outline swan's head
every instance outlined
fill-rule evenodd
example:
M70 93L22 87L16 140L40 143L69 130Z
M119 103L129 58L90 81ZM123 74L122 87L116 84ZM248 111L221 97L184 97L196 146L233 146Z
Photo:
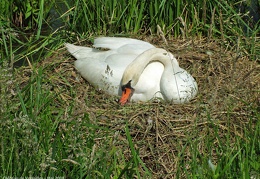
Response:
M133 90L135 89L131 87L131 81L133 80L129 80L128 83L127 83L121 87L122 89L122 95L119 102L122 106L123 105L130 101L131 97L133 94L135 90Z

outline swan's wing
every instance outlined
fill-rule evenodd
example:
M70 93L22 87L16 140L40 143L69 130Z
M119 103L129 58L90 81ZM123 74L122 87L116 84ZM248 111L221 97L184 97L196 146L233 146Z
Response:
M124 71L124 67L116 65L112 63L106 63L105 61L95 60L92 58L86 58L84 59L79 59L75 61L75 66L76 68L85 79L97 89L100 89L111 95L118 95L119 91L119 87L121 78Z
M106 64L111 66L112 68L117 69L122 69L124 71L127 66L138 56L134 54L123 54L115 53L117 54L112 54L106 57L105 62Z
M120 84L122 76L127 65L135 59L137 55L127 54L123 53L118 53L117 51L113 50L104 51L87 47L77 46L67 43L65 45L69 52L77 59L75 62L75 67L86 80L91 84L98 89L101 89L105 91L110 94L117 95L121 89L119 89Z
M94 44L93 46L97 48L105 48L113 50L116 50L123 46L128 45L138 45L140 47L144 47L145 49L150 48L154 48L154 46L150 44L150 43L135 39L127 38L109 37L101 37L94 40ZM133 48L135 47L130 47ZM134 48L137 49L139 48Z
M117 53L121 54L130 55L128 54L132 55L136 55L136 57L147 50L152 48L156 48L153 46L149 46L147 45L145 46L141 44L126 44L128 45L124 45L117 49Z
M92 48L73 45L73 44L66 43L65 45L67 49L77 60L75 63L77 69L83 69L89 67L87 66L91 66L91 68L95 67L94 69L105 69L108 65L110 69L114 69L114 71L124 71L127 65L131 63L138 55L135 53L131 53L129 52L134 51L134 48L124 46L119 50L112 50L104 51Z

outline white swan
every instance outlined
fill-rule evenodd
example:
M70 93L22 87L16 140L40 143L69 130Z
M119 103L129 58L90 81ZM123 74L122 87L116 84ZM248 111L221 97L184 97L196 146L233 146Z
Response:
M137 101L147 101L155 97L160 98L175 103L182 103L187 102L196 96L198 89L197 84L193 77L188 72L181 68L173 55L165 50L160 48L156 48L149 43L139 40L128 38L105 37L101 37L94 40L94 48L75 46L76 45L66 43L65 45L68 50L76 59L75 64L76 68L87 81L95 87L102 90L111 95L121 95L120 104L123 105L130 100ZM109 50L97 49L99 48L104 48Z

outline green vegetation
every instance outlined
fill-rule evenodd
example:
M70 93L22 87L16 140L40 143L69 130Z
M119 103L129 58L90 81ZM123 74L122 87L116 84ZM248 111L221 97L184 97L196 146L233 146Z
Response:
M239 13L239 6L247 6L244 2L230 1L207 1L203 0L197 1L167 1L163 0L143 1L132 0L130 1L120 1L114 0L110 1L104 0L99 1L91 0L88 1L80 0L73 2L61 0L55 2L47 0L36 1L32 0L21 1L15 0L8 1L4 0L1 4L0 24L1 34L0 48L2 49L1 54L2 59L10 59L12 63L24 58L35 59L35 54L37 54L37 60L41 60L43 56L47 55L45 48L55 50L66 41L73 41L91 36L106 35L116 35L127 36L135 34L148 34L157 32L157 24L161 27L164 34L169 37L181 37L185 38L202 37L207 36L209 39L222 37L223 42L236 44L240 42L239 50L250 56L252 59L256 59L256 55L259 54L259 25L254 24L250 19L248 13Z
M241 4L245 7L251 2L194 0L181 1L151 0L153 1L121 0L80 0L72 1L28 0L24 1L14 0L1 0L0 5L0 119L0 177L42 177L87 178L234 178L260 178L260 147L259 58L260 52L259 33L259 23L253 22L248 13L239 13ZM110 97L95 90L80 78L73 67L73 60L63 48L63 42L88 42L96 36L120 36L146 38L162 48L164 43L159 36L155 35L158 29L157 24L161 29L160 35L165 36L169 43L169 50L179 55L181 59L189 59L181 62L195 77L199 83L200 94L191 104L179 105L161 103L133 104L121 108L115 101L115 97ZM214 56L205 56L206 52L214 53Z

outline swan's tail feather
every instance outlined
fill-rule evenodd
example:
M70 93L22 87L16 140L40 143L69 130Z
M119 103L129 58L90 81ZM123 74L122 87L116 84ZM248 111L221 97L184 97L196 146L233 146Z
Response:
M66 43L64 44L67 49L70 53L72 53L76 51L76 46L72 44Z
M92 48L79 46L74 45L69 43L65 43L65 46L70 53L77 59L83 58L89 56L88 53L92 51Z

